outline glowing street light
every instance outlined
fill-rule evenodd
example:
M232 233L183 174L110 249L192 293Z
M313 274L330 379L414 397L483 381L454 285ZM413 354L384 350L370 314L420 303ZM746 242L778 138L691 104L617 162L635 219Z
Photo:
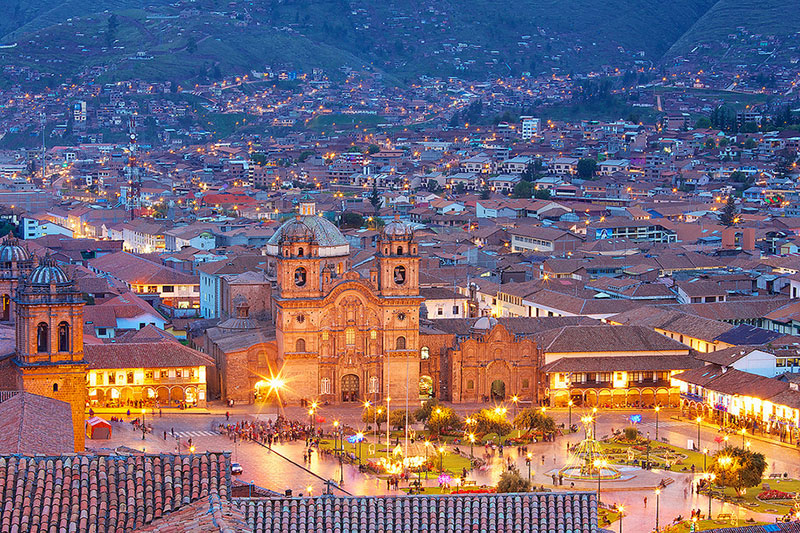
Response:
M701 426L700 425L702 421L702 418L698 416L696 419L697 427L697 449L700 449L700 430Z
M603 459L597 459L593 461L593 465L597 471L598 481L597 491L597 495L598 507L600 504L600 485L602 477L602 468L608 467L608 461Z
M568 427L571 428L572 424L571 422L572 418L572 408L574 404L573 400L571 399L568 401L569 415Z
M624 506L619 506L617 507L620 514L619 517L620 524L619 527L619 532L617 533L622 533L623 529L623 522L624 510L625 510Z
M655 528L657 533L659 530L659 516L660 498L660 494L661 492L660 488L656 488L658 489L655 489L656 501L656 524L655 522L656 527Z
M528 480L530 483L531 479L531 471L532 453L528 452L526 456L526 461L528 469Z
M659 413L661 408L657 405L654 410L655 410L655 438L658 442L659 436ZM698 445L699 447L699 442Z
M470 457L473 458L474 456L474 451L475 435L472 433L469 434L470 446Z

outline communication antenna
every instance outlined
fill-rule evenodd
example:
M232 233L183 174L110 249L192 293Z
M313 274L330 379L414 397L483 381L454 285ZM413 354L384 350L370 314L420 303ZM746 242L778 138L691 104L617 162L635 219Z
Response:
M136 115L132 115L129 119L129 154L127 170L129 182L128 208L131 221L136 217L141 206L141 175L137 163Z

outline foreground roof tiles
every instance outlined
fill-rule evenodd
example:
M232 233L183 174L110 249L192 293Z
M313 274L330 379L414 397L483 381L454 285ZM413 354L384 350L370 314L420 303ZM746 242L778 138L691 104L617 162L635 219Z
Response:
M140 528L193 502L215 495L228 500L230 479L228 454L208 453L195 455L88 456L84 455L42 456L0 456L0 533L36 531L80 532L129 531Z
M592 533L597 531L597 511L594 493L521 493L517 494L490 494L423 496L344 497L326 496L307 498L239 499L238 504L254 532L259 533L296 532L300 533L348 531L352 533L423 531L434 533L504 531L509 532Z

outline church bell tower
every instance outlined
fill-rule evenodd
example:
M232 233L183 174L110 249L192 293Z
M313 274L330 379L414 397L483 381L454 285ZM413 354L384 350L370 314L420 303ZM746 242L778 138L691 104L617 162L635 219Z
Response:
M71 404L76 451L83 451L85 446L85 435L84 420L87 396L86 375L88 364L84 359L83 346L83 307L85 303L75 284L52 258L46 257L31 272L29 277L21 279L14 301L16 314L16 341L15 362L18 374L18 389L66 402Z

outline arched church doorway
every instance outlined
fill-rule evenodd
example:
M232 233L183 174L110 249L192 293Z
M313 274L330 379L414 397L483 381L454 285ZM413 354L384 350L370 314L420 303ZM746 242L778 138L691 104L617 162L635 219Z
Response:
M426 375L421 375L419 381L419 399L428 399L433 398L434 394L433 383L433 377Z
M342 377L341 382L342 402L353 402L358 400L359 392L359 379L357 375L353 374L347 374Z
M492 382L490 392L492 400L499 401L503 401L506 395L505 384L503 381L498 379Z

